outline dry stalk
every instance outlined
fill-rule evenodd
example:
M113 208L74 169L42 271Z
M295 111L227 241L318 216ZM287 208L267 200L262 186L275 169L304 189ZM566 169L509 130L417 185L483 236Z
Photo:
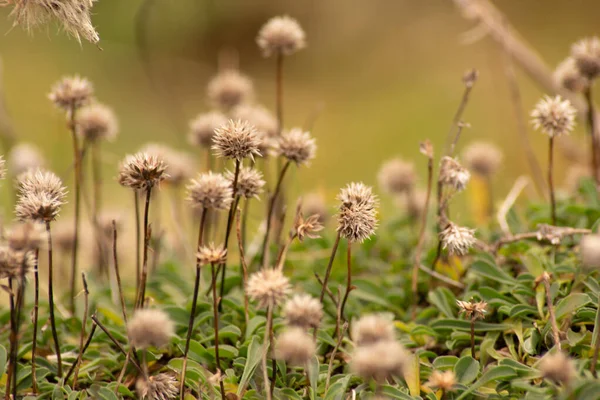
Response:
M48 239L48 269L49 273L48 282L49 308L49 312L52 335L55 347L57 360L57 374L60 379L62 376L62 361L60 347L56 325L54 311L55 307L54 303L53 288L53 255L51 234L50 221L45 222Z
M118 262L117 239L117 231L116 222L113 218L112 222L113 232L113 258L116 278L119 295L120 303L125 324L126 326L128 321L126 307L121 281L119 266Z
M242 269L242 281L244 301L244 309L245 323L248 327L249 319L249 303L247 294L245 289L248 278L248 268L245 256L244 243L242 239L242 234L240 216L240 210L238 209L236 213L236 230L238 242L240 262Z
M324 297L328 282L331 272L332 267L340 240L341 236L339 232L338 232L334 243L332 248L331 255L329 259L327 267L325 276L322 284L322 288L319 300L323 305L324 301Z
M80 337L80 346L79 353L77 359L75 363L75 369L72 387L75 390L77 383L77 379L79 370L82 360L84 345L85 335L86 337L85 330L87 321L87 317L89 309L89 292L87 282L85 277L85 273L81 273L82 278L84 298L84 311L82 323L82 327ZM67 377L68 380L68 374Z
M215 264L211 262L212 282L213 310L213 318L215 341L215 350L216 370L216 374L220 374L221 367L220 365L219 342L219 311L218 306L221 300L217 296L216 285L217 273ZM220 389L221 395L224 400L225 398L225 391L223 381L222 379L219 379Z
M39 249L36 249L35 254L34 279L34 297L33 320L33 327L32 350L32 365L31 369L32 375L32 390L35 395L39 391L37 390L36 367L36 358L38 322L39 312Z
M553 169L554 159L553 155L554 143L554 137L550 136L549 140L548 161L548 178L550 198L551 208L551 220L552 225L556 225L557 220L556 213L556 203L554 190L553 175Z
M142 265L142 270L140 280L140 285L138 293L137 308L144 308L145 298L146 284L148 273L148 252L151 233L151 229L149 225L149 214L150 202L152 191L152 187L148 186L146 190L146 197L144 210L143 225L144 239Z

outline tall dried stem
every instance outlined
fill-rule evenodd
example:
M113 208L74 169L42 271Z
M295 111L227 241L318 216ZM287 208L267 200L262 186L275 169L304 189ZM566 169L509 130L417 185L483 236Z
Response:
M57 360L57 374L59 378L62 377L62 361L60 347L56 325L54 312L55 308L53 290L53 256L51 232L50 221L45 221L48 244L48 274L49 272L48 281L49 309L49 313L53 340L54 342Z
M80 337L80 344L79 353L75 365L73 381L72 388L75 390L77 383L77 379L80 366L81 365L84 348L84 342L86 334L85 332L88 314L89 308L89 292L87 282L85 277L85 273L82 272L82 282L84 290L84 312L82 321L82 325ZM68 380L68 374L67 377Z
M117 238L118 240L117 232L116 221L112 219L113 237L113 262L115 270L115 275L117 283L119 294L120 303L122 311L123 318L126 325L128 321L125 301L122 286L119 267L118 260Z
M551 221L552 225L556 226L556 205L554 189L553 176L553 164L554 156L553 158L554 148L554 137L551 136L549 139L548 160L548 181L550 198L551 208Z
M5 391L5 400L9 400L11 397L11 387L12 379L13 375L16 375L16 365L13 361L13 355L15 351L17 333L16 332L15 309L15 295L14 291L13 278L8 278L9 300L9 326L10 330L9 339L9 367L7 371L7 377Z
M338 231L332 248L332 252L330 257L328 263L325 276L323 282L322 288L319 300L322 304L324 302L324 298L327 287L328 282L331 272L332 267L340 240L341 236Z
M152 187L149 186L146 191L146 198L144 212L143 225L144 239L142 265L142 269L140 281L140 286L138 295L137 308L143 308L145 301L145 296L146 284L148 272L148 250L150 238L149 229L149 221L148 223L149 216L150 198L151 200Z
M267 316L266 329L264 334L263 345L262 362L261 366L263 371L263 388L267 400L272 400L272 394L270 389L268 373L267 366L267 358L270 345L270 338L272 330L273 320L273 305L269 303L267 310Z
M243 237L243 233L240 221L240 211L238 210L236 214L237 215L236 222L236 228L238 243L239 251L240 263L242 267L242 290L244 298L244 309L245 323L248 327L249 319L249 303L247 294L245 289L248 278L248 269L245 254Z
M352 282L352 274L351 261L352 257L351 254L352 242L348 240L347 247L347 282L346 289L340 308L340 318L347 320L344 316L344 309L350 293L353 289Z
M69 114L69 128L72 134L74 165L74 194L75 198L74 203L74 233L72 249L72 255L70 283L70 294L69 299L71 312L75 313L75 296L76 286L77 266L79 242L80 210L81 212L81 188L83 176L82 173L82 162L83 154L80 150L79 138L76 129L76 107L72 104Z
M134 204L135 220L136 242L136 248L135 252L136 258L136 293L138 293L140 288L141 264L141 255L140 251L141 239L140 216L139 198L138 191L134 190L133 192L134 196Z
M32 390L35 395L39 391L37 390L36 367L37 334L38 328L39 306L39 249L36 249L35 254L34 279L34 296L33 319L33 327L32 350L32 365L31 369L32 373Z
M217 297L216 282L217 278L217 274L216 267L214 263L211 264L212 286L213 308L213 320L215 340L215 350L216 370L216 374L219 375L221 368L220 362L219 345L219 312L218 308L219 300ZM223 380L219 379L220 390L221 394L223 400L226 398Z

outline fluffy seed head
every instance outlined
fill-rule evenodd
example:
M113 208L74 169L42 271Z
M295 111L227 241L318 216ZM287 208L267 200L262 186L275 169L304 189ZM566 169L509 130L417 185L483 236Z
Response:
M19 197L15 209L15 213L18 219L23 220L52 221L58 216L61 206L65 204L66 189L62 186L62 181L54 173L47 171L37 170L27 172L21 175L17 182L17 188L19 193Z
M315 156L317 147L315 139L311 137L310 133L303 131L299 128L294 128L284 133L275 141L275 151L278 155L282 156L298 165L303 165L309 163Z
M370 345L357 347L353 355L351 363L351 367L352 371L366 380L372 379L378 382L382 383L391 378L402 375L410 359L410 355L401 344L395 341L380 341Z
M426 385L433 388L440 389L446 392L453 390L454 386L457 382L455 373L450 370L444 372L437 370L433 371L428 380Z
M167 166L160 158L155 155L144 152L139 152L133 155L127 155L121 166L118 180L121 185L137 190L146 190L160 184L167 176L166 172Z
M207 90L207 95L211 105L224 110L229 110L241 104L250 102L254 96L253 84L249 78L234 70L228 70L218 74L209 82Z
M94 93L92 84L85 78L77 76L65 77L53 86L51 92L48 96L55 106L68 112L73 108L77 109L89 104L92 99Z
M44 160L40 151L33 145L26 143L20 143L12 148L8 157L8 166L9 172L13 177L17 177L30 170L40 169L44 164Z
M576 111L569 100L564 100L558 95L554 97L546 96L537 103L531 114L532 119L531 122L536 130L540 130L550 137L554 137L569 134L574 129L575 121Z
M572 359L562 351L559 351L553 354L546 354L541 360L538 366L544 377L559 383L568 384L576 375L575 365Z
M440 166L440 172L439 179L440 183L457 191L461 191L465 189L467 184L470 179L470 172L460 164L456 159L446 156L444 156L441 161Z
M194 208L202 208L219 210L228 209L233 199L233 192L230 181L226 179L223 175L210 171L208 172L199 174L197 178L192 180L187 187L187 199Z
M142 377L138 378L136 382L136 391L140 399L157 400L164 400L175 399L178 395L178 390L177 379L171 375L166 373L162 373L155 376L151 376L147 380Z
M13 250L20 251L34 250L39 248L46 242L46 233L43 224L31 221L14 223L7 231L5 236L9 247Z
M376 210L378 203L376 196L372 194L372 188L360 183L351 183L345 188L343 188L337 198L341 203L338 215L338 227L337 229L341 236L352 242L362 242L374 234L377 225Z
M320 301L307 294L296 294L289 300L285 304L283 311L287 324L289 325L307 329L312 328L318 328L319 325L323 316L323 310Z
M398 194L410 191L414 186L416 179L414 164L410 162L407 162L399 158L395 158L384 163L381 167L378 174L378 180L381 187L385 192L392 194Z
M160 310L154 309L139 309L134 314L127 326L128 337L132 346L141 349L145 349L151 346L159 348L167 345L174 334L174 324L166 313Z
M317 193L310 193L303 197L302 204L302 211L304 215L318 215L318 222L323 226L329 217L329 211L324 199L323 196Z
M439 237L445 250L447 247L449 253L455 255L463 255L467 254L470 248L475 244L476 240L474 236L475 229L471 229L459 226L449 221L444 230L440 232Z
M199 247L198 251L196 256L199 263L203 265L212 264L216 265L225 263L227 256L227 249L223 248L223 245L216 245L213 243L209 243L211 244Z
M227 122L225 115L218 111L212 111L200 114L189 123L188 141L193 145L207 148L211 146L213 137L216 129L226 124Z
M589 86L589 80L581 74L575 60L571 57L568 57L557 66L554 72L554 80L562 87L573 92L581 92Z
M306 45L305 33L299 23L294 19L288 16L272 17L268 22L264 24L260 30L256 40L259 47L262 51L265 57L269 57L273 54L279 54L290 55L305 47Z
M491 143L485 142L472 142L463 152L463 159L465 164L469 169L478 174L485 177L490 177L498 170L502 162L503 156L498 147Z
M283 360L287 363L293 366L305 366L314 356L316 352L316 346L312 338L303 328L293 327L285 330L277 339L274 350L274 355L276 359Z
M294 228L299 241L303 241L306 237L314 239L319 237L318 232L324 229L323 225L319 221L319 215L317 214L312 215L307 218L304 218L303 214L300 210L294 223Z
M15 250L4 244L0 246L0 279L5 278L19 278L20 276L28 274L35 266L35 258L32 252L29 251Z
M35 170L30 170L18 176L16 183L17 190L20 196L23 196L29 194L45 194L52 198L63 201L66 194L66 188L62 185L62 181L57 175L52 172L40 169Z
M266 268L251 275L246 286L246 292L250 299L257 302L259 308L265 308L269 305L275 306L282 302L289 292L290 290L290 284L288 280L279 269L274 269Z
M395 340L395 331L393 323L390 319L378 314L372 314L361 317L352 327L351 335L354 341L358 346L362 346L371 345L378 342L391 342Z
M582 263L585 267L592 268L600 268L600 235L595 234L593 235L588 235L582 238L580 245L580 250Z
M266 182L262 179L263 177L262 173L256 169L247 167L242 167L239 172L237 182L235 193L237 196L241 196L247 198L257 198L263 192L263 188ZM230 183L232 190L235 176L234 172L228 170L225 173L225 177Z
M240 161L247 157L253 160L255 155L260 156L259 147L261 144L261 139L255 128L246 121L238 120L229 120L226 124L216 129L213 139L213 144L212 149L215 150L217 156L233 159Z
M115 115L112 109L105 105L99 103L95 103L81 109L76 115L76 127L78 134L82 136L85 140L92 142L99 140L105 140L110 141L114 140L118 132L118 123Z
M483 301L477 302L468 301L470 302L457 300L456 302L460 310L460 313L464 313L467 317L467 318L484 319L487 311L487 302Z
M571 48L571 55L573 58L582 75L591 80L600 75L600 39L597 37L591 37L589 38L585 38L573 44Z

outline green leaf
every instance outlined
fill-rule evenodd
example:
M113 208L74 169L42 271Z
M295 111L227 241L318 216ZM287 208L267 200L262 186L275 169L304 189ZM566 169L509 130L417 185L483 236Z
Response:
M448 288L441 287L429 292L428 301L438 309L445 317L450 318L455 317L455 304L456 298Z
M431 327L436 330L445 331L461 331L470 332L470 321L455 319L441 319L431 323ZM513 328L511 324L499 324L489 323L478 321L475 324L475 331L478 332L503 331L509 330Z
M460 359L455 365L454 370L458 382L466 385L474 381L479 373L479 362L470 356L465 356Z
M447 370L454 369L455 366L459 359L455 356L438 356L433 362L433 367L436 369L443 370Z
M317 356L313 356L312 360L308 364L308 371L307 371L310 382L311 388L311 398L314 400L317 392L318 381L319 373L319 361Z
M561 300L557 303L555 313L557 321L568 315L573 312L591 302L589 295L582 293L572 293L566 297Z
M5 347L1 345L0 346L0 377L3 375L6 369L7 361L7 351Z
M245 366L238 386L237 395L240 396L244 392L258 365L261 359L262 355L262 344L257 336L253 336L249 346Z
M508 380L518 376L512 368L505 366L497 366L491 368L484 373L476 382L469 386L467 390L462 393L456 400L464 399L469 395L482 386L483 386L490 382L497 380Z
M501 269L498 266L487 260L480 259L476 261L471 265L470 270L476 274L499 283L509 285L514 285L516 282L516 280Z
M351 374L347 374L342 378L337 381L330 386L325 396L324 400L341 400L345 398L346 391L349 383L352 376Z

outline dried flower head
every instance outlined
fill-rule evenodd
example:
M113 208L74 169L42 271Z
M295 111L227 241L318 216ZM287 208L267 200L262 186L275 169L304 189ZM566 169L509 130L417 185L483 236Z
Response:
M561 351L558 351L552 354L547 354L539 361L538 368L545 378L564 384L568 384L576 375L576 371L574 362L568 355Z
M469 169L478 174L485 177L490 177L498 170L502 162L503 156L501 152L497 146L491 143L485 142L473 142L463 150L463 159L465 164Z
M263 188L266 182L262 179L263 177L262 173L256 169L247 167L242 167L239 171L236 187L236 196L241 196L247 198L257 198L263 192ZM225 171L225 178L229 181L232 188L234 183L235 175L233 171Z
M546 96L536 104L535 109L531 112L532 124L536 130L540 130L550 137L554 137L569 134L574 129L575 121L576 111L569 100L564 100L558 95L554 97Z
M233 115L235 119L245 120L255 127L259 133L266 137L274 137L278 135L278 124L276 119L270 111L263 106L259 105L243 104L233 109Z
M9 172L13 177L17 177L30 170L40 169L44 164L44 160L40 151L33 145L26 143L19 143L12 148L8 157L8 166Z
M290 290L290 284L288 280L279 269L264 268L250 276L246 286L246 292L250 299L258 302L258 308L265 308L270 305L275 306L279 304L286 297Z
M443 390L445 392L452 391L457 382L456 375L452 370L442 371L436 370L432 372L426 385L430 387Z
M138 309L129 322L127 328L128 337L130 341L131 345L139 349L144 349L153 346L159 348L167 345L174 334L174 324L166 313L160 310L154 309Z
M310 193L303 197L302 202L302 211L304 215L318 215L318 222L323 226L329 217L329 210L326 204L323 196L317 193Z
M391 342L395 340L395 331L393 321L379 314L370 314L362 317L352 326L351 335L355 343L359 346L364 346L373 344L381 341L386 342Z
M54 85L48 97L55 105L55 106L68 112L72 109L77 109L89 104L92 99L94 93L92 84L87 79L76 76L71 77L65 77Z
M313 358L316 352L316 345L312 338L304 329L297 327L287 328L282 334L280 334L275 342L274 355L275 359L282 360L293 366L306 366L309 361Z
M57 175L52 172L40 169L35 170L30 170L18 176L16 183L17 190L20 196L23 196L29 194L45 194L52 198L63 201L66 195L66 188L62 185L62 181Z
M233 192L230 181L226 179L223 175L210 171L208 172L199 174L197 178L192 180L187 187L187 199L194 208L202 208L219 210L228 209L233 199Z
M147 380L142 377L138 378L136 382L136 391L140 399L157 400L168 400L177 398L178 394L178 390L177 379L173 376L167 373L161 373L155 376L150 376Z
M165 174L166 172L165 182L169 183L176 186L181 184L192 176L195 168L194 161L190 155L184 152L173 149L165 145L154 143L148 143L141 148L140 152L150 154L163 161L166 166Z
M597 37L588 37L580 40L572 45L571 50L571 54L581 74L591 80L600 75L600 39Z
M478 302L457 300L456 302L460 310L460 313L464 313L468 318L480 319L484 319L487 311L487 302L483 301Z
M582 263L585 267L594 268L600 268L600 235L596 234L592 235L587 235L582 238L580 245L580 251Z
M61 206L64 205L64 197L55 197L46 192L28 192L20 196L15 207L15 213L17 218L22 221L27 220L32 220L49 222L55 220L59 214Z
M216 107L225 110L229 110L243 103L250 102L254 96L254 91L252 82L249 78L235 70L227 70L216 75L208 84L207 93L208 98L211 104Z
M341 236L352 242L362 242L374 234L377 224L376 211L376 207L378 203L376 196L372 194L372 189L362 183L351 183L345 188L343 188L337 198L341 203L338 215L338 227L337 229Z
M110 141L114 140L118 132L118 122L112 109L105 105L99 103L95 103L81 109L76 115L76 131L86 140L92 142L99 140L105 140Z
M5 278L18 278L29 273L35 266L35 258L32 252L12 249L8 246L3 244L4 245L0 245L0 279Z
M285 304L283 311L287 325L295 326L307 329L310 328L317 328L320 324L323 314L323 309L320 301L307 294L296 294L289 300Z
M80 43L82 37L95 45L100 40L97 32L92 24L90 15L93 4L95 0L63 0L59 1L49 0L14 0L14 7L11 13L14 19L14 25L23 24L28 31L41 24L47 23L49 20L54 19L61 23L65 31L72 36Z
M216 245L213 243L209 243L211 244L199 247L198 251L196 255L198 262L203 265L210 264L218 265L226 263L227 253L227 249L222 245Z
M398 194L408 192L413 189L416 179L414 164L410 162L407 162L399 158L394 158L384 163L379 170L378 177L379 184L384 191L391 194Z
M40 223L32 221L28 221L24 222L18 222L9 227L5 235L8 245L12 250L21 251L34 250L39 248L46 242L46 234L45 227Z
M457 191L463 191L470 179L470 172L460 164L456 159L446 156L444 156L441 161L440 166L440 170L439 181L440 183Z
M261 139L255 128L246 121L238 120L229 120L226 124L216 129L213 139L213 144L212 149L215 150L217 156L233 159L240 161L247 157L253 160L255 155L259 156L261 155L258 149L261 144Z
M575 60L571 57L568 57L557 66L554 72L554 80L562 87L573 92L581 92L587 88L590 83L588 79L581 74Z
M121 185L137 190L147 190L159 185L167 176L166 172L167 166L160 158L155 155L143 152L139 152L133 155L127 155L121 166L118 180Z
M465 255L474 244L475 244L476 240L474 236L475 229L471 229L459 226L449 221L444 230L438 233L444 249L448 249L449 253L455 255Z
M259 47L266 58L274 54L290 55L305 47L306 45L305 33L299 23L294 19L288 16L280 16L278 17L273 17L262 26L256 40Z
M366 380L372 379L377 382L382 383L394 377L403 375L406 367L409 361L410 355L401 344L395 341L379 341L375 343L367 346L358 346L353 355L351 363L351 370Z
M316 142L309 132L306 132L299 128L294 128L284 133L275 141L275 151L278 155L282 156L298 165L303 165L308 163L315 157L316 151Z
M317 233L324 229L323 225L319 221L319 215L317 214L312 215L305 219L301 211L297 213L297 218L295 219L294 228L299 241L303 241L307 237L313 239L320 237Z
M207 148L211 146L213 137L216 129L226 124L227 122L225 115L218 111L210 111L210 112L199 114L189 123L188 141L193 145Z

